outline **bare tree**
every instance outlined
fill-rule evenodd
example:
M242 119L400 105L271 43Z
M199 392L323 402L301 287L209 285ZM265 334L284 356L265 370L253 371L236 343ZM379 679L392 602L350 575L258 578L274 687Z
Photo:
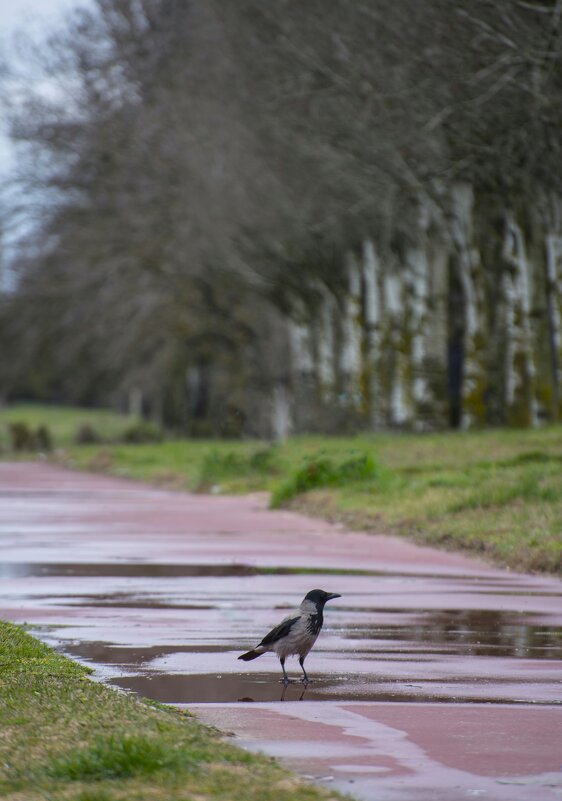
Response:
M487 198L486 225L497 228L498 208L560 193L560 1L478 0L468 5L441 0L374 0L319 2L238 0L235 5L209 0L97 0L73 15L63 29L32 53L53 90L47 96L28 89L12 94L12 134L23 152L19 179L36 223L23 237L18 260L19 286L2 313L3 338L20 342L20 359L10 374L11 385L29 393L56 393L63 399L101 402L140 387L148 405L178 421L202 405L203 383L215 374L221 406L251 407L250 395L266 381L281 399L295 365L271 369L293 335L311 351L301 363L316 364L319 384L354 382L351 398L380 396L383 381L361 388L358 358L364 351L375 370L379 347L413 348L417 407L432 402L424 371L438 349L424 345L437 329L427 321L432 285L442 285L450 246L463 304L478 291L488 305L502 283L501 240L484 267L486 289L473 287L475 265L457 221L459 185L470 186L471 197ZM389 384L396 416L401 417L406 390L395 373ZM410 331L400 329L401 297L411 299ZM384 323L377 305L387 295L399 304ZM475 339L473 312L466 315L463 337ZM465 220L463 224L474 239L477 226ZM314 334L301 337L306 319ZM402 282L400 269L418 277ZM338 360L337 349L355 357ZM186 400L192 386L199 400Z

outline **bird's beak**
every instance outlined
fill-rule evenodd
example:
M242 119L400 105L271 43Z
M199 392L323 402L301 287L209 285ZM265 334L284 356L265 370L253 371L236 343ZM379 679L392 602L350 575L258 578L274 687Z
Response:
M328 601L336 598L343 597L339 594L335 593L329 593L327 596L326 601Z

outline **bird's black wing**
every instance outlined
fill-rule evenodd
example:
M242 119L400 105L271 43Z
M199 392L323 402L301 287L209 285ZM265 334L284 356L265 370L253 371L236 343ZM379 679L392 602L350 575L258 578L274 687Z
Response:
M265 646L271 645L288 635L295 623L302 617L300 615L293 618L288 618L281 622L278 626L273 629L265 636L260 645Z

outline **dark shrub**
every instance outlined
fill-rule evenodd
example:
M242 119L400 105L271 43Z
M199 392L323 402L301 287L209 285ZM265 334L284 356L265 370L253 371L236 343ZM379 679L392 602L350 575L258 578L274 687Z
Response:
M122 439L124 443L132 444L136 444L160 442L163 438L163 434L162 430L153 424L146 422L140 422L130 426L124 431Z
M9 428L12 450L16 452L33 451L35 448L35 437L30 427L24 422L14 422L9 424Z
M88 423L83 423L78 428L74 437L75 444L97 444L101 442L102 438L93 426Z
M37 428L35 435L35 447L39 452L48 453L53 450L53 440L49 429L46 425L42 425Z

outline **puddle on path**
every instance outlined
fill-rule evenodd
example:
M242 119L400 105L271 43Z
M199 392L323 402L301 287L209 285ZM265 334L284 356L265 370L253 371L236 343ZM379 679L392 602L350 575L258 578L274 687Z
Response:
M212 646L203 644L191 645L159 645L147 647L127 647L100 642L78 642L66 643L64 641L59 643L59 648L67 655L83 661L106 665L127 667L132 666L140 667L148 665L152 660L164 657L173 653L221 653L225 650L223 645Z
M164 703L210 703L298 701L339 701L493 703L559 703L560 694L551 669L543 674L524 660L541 660L547 668L550 660L562 660L562 630L557 627L526 625L518 614L490 610L484 611L414 612L421 623L411 626L412 610L401 611L395 625L327 627L326 634L333 639L318 649L319 671L308 688L297 682L284 689L278 682L276 660L270 656L269 672L238 673L237 655L246 649L246 643L229 638L214 644L196 641L202 630L190 630L188 643L125 647L112 643L59 640L58 647L68 655L90 664L110 668L105 679L112 685ZM357 664L357 673L337 673L342 657L350 664ZM457 673L452 659L466 665L466 659L472 660L470 671ZM494 667L481 669L491 657ZM326 672L326 664L334 664L334 672ZM200 665L205 673L192 673ZM523 672L519 675L517 665L523 663ZM181 673L184 666L192 672Z
M475 656L488 656L533 659L562 659L562 628L556 626L530 625L525 623L522 615L496 610L446 610L438 612L430 612L423 615L423 622L418 625L403 625L362 626L358 625L340 632L341 636L352 640L375 641L393 641L424 644L424 653L465 653Z
M532 612L518 611L517 599L508 609L478 608L485 602L495 605L494 595L550 594L517 577L461 576L342 570L315 571L302 567L256 567L242 563L220 564L162 564L122 561L101 563L3 563L0 576L16 579L36 578L33 595L19 595L44 610L83 609L83 617L73 617L72 640L64 639L64 628L58 628L58 647L67 654L100 668L114 686L166 703L217 703L293 700L328 701L381 701L521 703L520 688L529 677L526 659L549 669L536 674L543 687L535 697L557 703L551 665L562 658L562 629ZM306 688L299 683L284 688L277 683L276 672L240 671L235 656L245 650L273 609L285 608L280 602L286 591L306 586L309 573L311 586L322 582L319 575L338 575L342 600L331 608L318 649L318 679ZM470 607L474 596L476 608L439 610L422 608L426 598L455 593ZM416 608L394 606L393 598L404 599L411 591ZM259 605L252 609L253 587L258 588ZM97 620L95 608L104 608L103 616Z
M353 658L382 660L388 653L393 658L425 654L431 656L453 654L477 657L504 657L513 659L562 660L562 627L526 623L524 614L494 610L448 610L440 611L371 609L355 608L349 606L331 615L331 619L325 630L346 642L342 649ZM115 593L84 596L64 596L65 605L122 609L145 609L207 611L217 609L216 605L205 603L188 603L178 599L156 598L152 595L145 598L126 593ZM367 620L364 624L353 622L335 625L336 615L345 617L345 612L363 612ZM380 615L395 617L396 623L376 624L376 617ZM191 646L179 646L161 653L189 650ZM141 661L146 662L154 658L149 648ZM95 643L84 643L84 648L95 647ZM240 651L245 650L247 643L240 643ZM193 632L186 631L186 638L193 637ZM217 650L225 650L225 646L217 646ZM418 622L412 625L413 615ZM201 645L192 646L201 650Z
M469 703L504 704L509 696L500 692L486 692L486 687L496 691L499 687L495 681L480 682L482 690L474 692L474 681L470 682L470 688L457 682L451 682L451 686L435 688L432 681L398 682L389 677L379 677L378 681L363 677L320 675L307 686L298 680L285 686L271 674L187 675L154 673L141 676L123 676L112 678L110 683L121 688L161 702L173 704L208 703L300 701L356 701L436 703ZM510 704L529 703L529 699L509 700Z
M122 592L109 594L71 595L64 595L65 606L80 606L122 609L157 609L210 610L217 607L208 603L189 603L175 602L165 597L161 600L155 597L145 597L135 594ZM46 600L52 596L43 596L35 595L35 599Z
M98 578L115 577L162 578L185 577L239 577L257 575L260 571L255 567L244 564L226 564L196 565L117 562L113 563L21 563L13 562L0 565L0 578L60 577L94 577Z
M188 564L146 562L140 559L133 561L97 562L0 562L0 578L11 579L40 577L113 578L161 578L274 576L352 576L388 579L413 579L419 581L453 581L463 588L464 592L479 593L484 592L493 595L514 595L521 596L562 597L562 592L545 592L523 582L517 577L495 576L491 578L480 576L454 576L447 574L384 570L383 571L341 568L314 568L306 566L257 566L244 563Z

